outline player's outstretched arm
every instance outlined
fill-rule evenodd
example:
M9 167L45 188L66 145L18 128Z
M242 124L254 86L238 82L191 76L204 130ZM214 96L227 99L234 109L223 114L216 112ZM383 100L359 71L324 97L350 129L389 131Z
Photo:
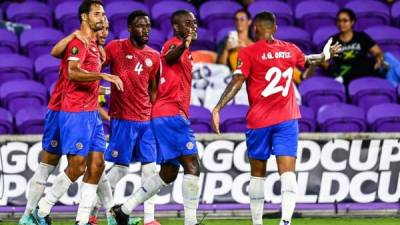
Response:
M66 49L68 44L75 38L77 38L83 42L86 48L88 45L88 39L84 37L84 35L79 31L75 31L61 40L52 48L51 53L52 56L58 58L62 58L64 53Z
M69 61L68 66L68 75L70 80L78 82L87 82L100 80L104 80L112 83L116 86L118 90L123 91L123 84L121 79L117 76L104 73L99 73L91 72L81 69L80 66L79 61Z
M240 90L242 86L246 79L244 75L242 74L233 74L232 79L224 91L218 103L214 108L212 112L212 126L214 130L217 134L220 134L219 124L220 120L219 114L222 109L227 103L231 101Z
M188 36L183 40L182 44L177 47L173 45L170 48L165 57L166 61L168 65L172 65L178 62L179 59L185 50L189 48L190 44L191 44L192 38L191 32L190 31Z

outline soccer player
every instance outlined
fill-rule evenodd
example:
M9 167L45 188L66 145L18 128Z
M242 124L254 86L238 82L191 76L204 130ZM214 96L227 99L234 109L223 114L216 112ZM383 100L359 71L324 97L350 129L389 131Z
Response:
M62 152L60 144L60 128L58 122L58 115L61 108L61 99L63 87L65 80L62 76L60 76L51 95L48 105L49 109L45 117L44 130L42 141L42 145L43 149L40 154L40 163L28 185L27 192L27 203L25 211L19 222L19 225L29 225L34 224L31 213L37 206L38 202L43 194L48 177L50 176L58 164L62 155ZM52 50L52 55L58 58L62 58L64 52L69 42L76 38L85 43L87 42L87 38L82 35L81 31L76 31L59 42ZM98 44L104 45L105 39L108 35L109 26L107 20L104 23L103 29L97 33L97 38ZM104 87L100 87L99 94L106 94L108 88Z
M159 192L159 190L175 180L178 174L180 164L184 169L184 176L182 186L182 191L185 213L184 225L193 225L197 224L196 213L199 201L199 181L200 167L197 152L196 142L188 118L191 89L192 71L192 59L189 49L192 39L197 39L197 20L190 11L180 10L173 13L171 20L175 36L165 43L161 52L161 76L159 82L157 97L152 110L152 128L158 144L158 160L161 165L161 171L144 182L141 188L137 191L122 205L114 206L111 210L119 225L127 225L129 216L133 209L143 202Z
M247 116L247 123L246 140L251 169L251 175L249 188L250 202L253 225L262 225L262 220L264 204L264 187L266 172L266 163L271 154L275 155L277 159L278 169L281 178L282 216L280 225L289 225L295 208L296 198L296 185L295 165L298 137L298 124L297 119L301 117L295 97L292 79L295 66L304 67L312 63L318 63L324 58L323 54L306 57L298 47L291 43L275 39L274 35L277 29L275 15L269 12L263 12L255 15L253 27L257 42L240 50L238 60L238 68L234 71L233 76L212 113L212 124L215 131L219 134L219 114L222 108L231 100L232 100L245 81L249 98L250 107ZM331 50L333 55L337 53L340 46L335 44Z
M61 147L62 153L67 155L68 165L66 169L55 178L54 183L44 198L39 201L37 209L33 210L32 215L36 224L41 225L52 224L46 218L49 214L52 207L66 192L71 184L78 179L81 175L85 174L81 188L81 197L76 220L76 224L87 224L90 211L96 199L96 193L98 184L104 169L103 153L105 149L105 144L103 127L97 111L98 104L97 100L99 85L99 80L103 79L116 84L119 89L123 92L123 85L121 80L117 76L100 73L100 55L96 40L96 32L102 29L104 17L104 11L102 2L98 0L84 0L79 7L79 12L81 23L81 31L86 36L91 38L88 47L85 47L84 43L77 39L73 40L69 43L63 59L60 74L65 80L62 91L61 110L59 114L60 136Z
M152 103L154 101L157 90L157 86L156 77L158 73L160 61L160 57L158 52L147 45L151 28L150 18L146 12L142 11L134 11L128 17L127 23L131 38L111 41L105 48L106 54L106 60L104 65L110 64L112 73L118 75L124 83L124 92L117 91L114 85L112 87L109 114L111 117L111 130L110 141L105 156L106 160L114 163L107 175L113 190L118 182L128 173L129 164L132 162L140 162L142 173L142 183L151 176L157 174L156 161L156 142L150 124ZM154 201L153 198L144 202L144 225L159 225L159 222L154 219Z

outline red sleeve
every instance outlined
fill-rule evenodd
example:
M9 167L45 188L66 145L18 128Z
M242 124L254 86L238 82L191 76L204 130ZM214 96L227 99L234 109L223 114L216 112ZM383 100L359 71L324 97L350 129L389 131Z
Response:
M245 77L246 79L250 74L251 68L251 64L250 57L245 50L247 49L245 48L239 50L237 64L237 68L234 72L234 74L243 74Z
M103 66L106 66L110 64L112 60L112 54L114 47L113 49L114 44L115 46L114 41L111 41L105 48L106 57L106 61L103 64Z
M164 45L161 51L161 57L165 57L165 56L168 52L168 51L177 47L181 44L181 41L177 39L171 39L167 41Z
M295 55L296 65L301 68L304 69L306 61L306 57L304 53L302 51L297 45L293 44L293 47Z
M85 47L83 42L76 38L69 43L67 47L66 56L68 61L78 61L83 62L85 58L87 49Z
M154 53L153 61L154 63L153 68L152 70L150 79L153 80L157 79L156 78L157 73L160 67L160 56L157 52L155 55Z

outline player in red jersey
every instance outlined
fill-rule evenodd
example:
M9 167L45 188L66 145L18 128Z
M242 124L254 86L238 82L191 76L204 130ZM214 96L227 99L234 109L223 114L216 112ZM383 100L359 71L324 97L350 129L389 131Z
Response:
M184 176L182 186L182 192L185 211L185 225L193 225L197 224L196 212L199 200L199 181L200 167L197 154L196 142L191 128L187 118L190 100L192 73L192 63L189 48L191 41L197 37L197 22L194 16L191 12L184 10L174 12L171 19L174 32L174 37L167 41L164 45L161 54L161 76L158 89L157 97L152 110L152 122L153 131L157 141L158 147L158 161L161 165L161 169L160 173L153 176L145 181L141 188L132 195L124 204L113 207L112 212L119 225L127 225L129 215L133 209L143 202L159 192L160 189L175 180L178 174L180 164L184 169Z
M100 73L100 56L96 41L96 32L102 29L104 17L104 9L101 1L97 0L84 0L79 7L79 12L81 23L81 30L86 36L91 38L87 49L82 41L76 39L72 40L69 44L62 62L60 75L64 81L61 99L61 110L59 114L60 136L62 154L66 154L68 159L68 165L64 172L59 174L55 179L53 184L46 196L39 201L38 208L31 213L36 224L43 225L52 224L46 218L49 214L52 207L68 189L73 182L85 173L84 182L81 187L81 197L77 215L77 224L86 224L88 221L90 210L96 199L97 186L104 169L103 152L105 148L104 134L101 121L97 111L98 80L103 79L117 84L122 90L123 86L122 81L116 76Z
M273 36L277 29L275 15L269 12L262 12L255 16L253 28L256 35L257 42L252 45L240 50L238 60L238 67L231 80L213 111L212 116L212 124L215 131L219 134L219 112L236 95L245 81L250 105L246 118L247 122L246 140L251 169L251 175L249 189L250 201L253 225L262 225L262 219L264 204L264 185L266 173L266 163L271 154L276 155L279 173L281 177L282 215L280 225L289 225L296 204L296 183L295 166L298 137L298 121L300 114L296 101L292 79L293 71L296 66L303 67L320 62L325 58L323 54L306 57L298 47L291 43L275 39ZM341 46L335 44L331 51L335 55Z

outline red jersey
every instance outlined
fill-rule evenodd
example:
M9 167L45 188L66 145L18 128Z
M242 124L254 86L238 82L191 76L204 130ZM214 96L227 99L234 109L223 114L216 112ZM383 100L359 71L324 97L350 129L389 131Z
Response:
M250 107L247 116L247 127L251 129L261 128L278 124L285 121L301 118L299 108L296 102L295 94L293 84L293 71L296 66L304 67L305 63L305 56L297 46L291 43L279 40L275 40L271 42L261 40L248 47L243 48L239 51L238 62L238 69L233 73L242 73L246 78L246 84Z
M164 44L161 53L161 74L159 84L157 97L152 110L152 117L174 116L180 114L188 117L189 115L190 98L191 94L192 70L192 59L190 51L187 48L176 63L172 65L168 65L165 57L169 50L177 47L182 44L182 41L176 37L173 37Z
M151 111L152 105L150 101L149 91L149 86L150 80L155 80L160 64L160 57L157 51L147 46L143 49L139 49L135 48L129 39L123 39L110 42L105 48L106 54L106 60L105 64L110 64L111 68L112 74L119 76L124 85L124 92L118 91L115 85L112 85L111 98L111 102L109 111L109 115L113 118L135 121L149 121L151 117Z
M87 48L85 48L84 43L75 38L68 45L62 63L63 70L61 75L65 80L63 93L61 110L68 112L97 111L98 107L98 97L99 81L83 82L76 82L68 79L68 61L79 61L81 69L92 72L100 72L101 66L100 55L98 47L95 40L92 40Z
M61 109L62 97L64 84L65 79L60 75L57 81L51 94L50 99L48 104L48 108L51 110L56 111L60 111ZM63 66L64 68L63 62L60 67L59 75L60 74L62 74L64 69Z

